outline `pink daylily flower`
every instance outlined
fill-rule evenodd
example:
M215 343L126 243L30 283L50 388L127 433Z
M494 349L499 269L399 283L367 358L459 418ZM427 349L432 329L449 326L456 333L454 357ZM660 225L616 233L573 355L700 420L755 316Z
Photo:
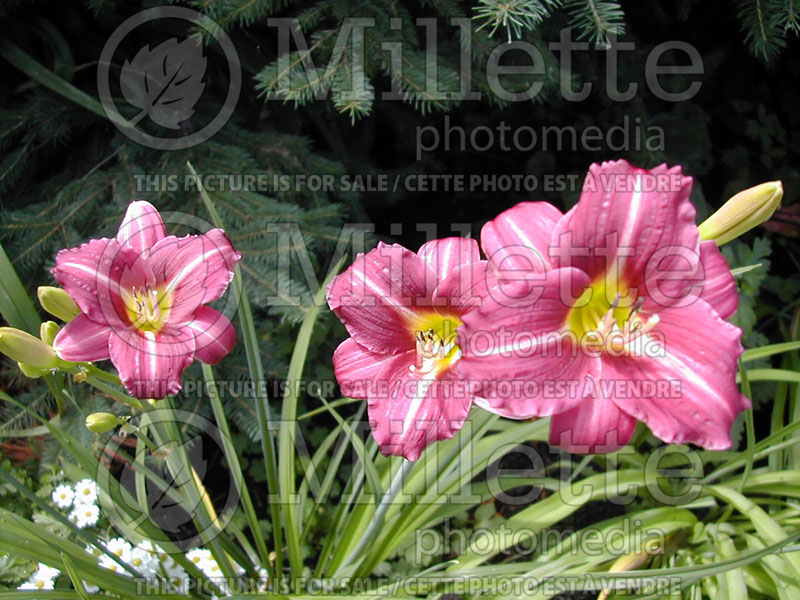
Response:
M369 418L374 437L384 454L401 455L412 461L416 460L424 448L435 441L452 437L462 426L474 399L468 384L457 379L453 370L461 355L455 333L464 314L485 297L488 262L481 260L477 243L471 239L449 238L427 242L415 253L401 246L380 244L367 254L359 254L353 264L331 282L326 293L329 305L345 326L351 337L340 344L333 356L335 374L344 395L367 400Z
M508 417L551 416L550 443L577 453L611 452L629 443L638 419L646 423L657 437L669 443L693 443L712 450L731 447L730 428L738 413L751 405L735 386L741 331L725 320L735 312L738 300L733 277L714 241L699 242L694 209L689 199L693 179L682 174L681 168L662 165L649 171L632 167L625 160L591 165L579 202L565 215L548 203L520 203L483 226L481 245L501 278L514 276L516 293L497 298L492 295L472 312L463 316L459 334L469 340L479 332L497 342L478 349L466 343L454 371L462 378L496 383L509 380L531 384L518 394L501 393L502 386L483 384L475 391L489 408Z
M214 365L230 352L236 340L236 332L229 320L216 310L204 305L222 296L232 279L235 265L241 258L221 229L214 229L203 235L168 236L159 212L148 202L137 201L130 204L115 239L93 239L79 247L60 251L52 272L55 278L77 303L82 312L67 324L55 338L53 347L61 359L78 362L111 359L126 389L137 398L161 398L181 390L181 373L196 359Z

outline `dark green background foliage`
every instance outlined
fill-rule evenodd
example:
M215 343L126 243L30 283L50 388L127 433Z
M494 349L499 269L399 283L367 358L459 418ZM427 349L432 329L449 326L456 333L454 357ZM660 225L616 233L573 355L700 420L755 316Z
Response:
M766 180L783 179L786 190L785 206L793 207L800 182L800 68L795 1L641 1L549 0L457 2L453 0L389 0L293 2L282 0L207 0L187 3L216 20L231 36L243 65L243 89L232 120L211 141L184 151L158 152L133 144L107 120L49 90L0 59L3 85L0 89L0 239L33 295L37 285L53 283L48 271L57 250L112 233L132 199L148 199L160 209L207 217L196 191L137 191L137 174L186 174L187 160L201 173L303 174L517 174L582 176L591 162L624 156L637 165L680 164L696 179L694 200L703 215L740 189ZM414 248L426 238L416 223L437 223L439 236L451 235L450 223L468 223L476 237L483 222L521 200L548 200L565 210L577 199L577 189L535 192L411 193L218 192L213 195L234 245L242 252L246 286L258 312L262 350L270 379L284 378L297 324L310 300L294 254L266 229L269 223L298 222L320 278L328 268L342 222L375 222L377 235ZM127 16L158 3L92 0L84 3L0 2L0 35L66 81L96 98L97 59L109 35ZM763 265L741 277L742 301L737 321L745 329L745 345L787 339L797 304L798 233L789 216L770 230L758 230L725 250L732 266ZM663 149L618 150L502 150L439 149L416 157L418 128L431 126L443 133L447 117L451 126L473 128L573 126L579 131L593 124L605 131L627 119L631 128L661 127L665 133ZM326 74L325 69L344 17L374 17L376 26L366 29L364 76L377 98L392 85L388 56L380 50L381 42L402 42L405 54L400 86L407 101L374 101L372 93L349 99L350 61ZM542 91L528 102L501 102L488 90L486 64L490 51L511 38L535 43L548 65ZM687 42L699 50L705 68L700 91L687 102L664 102L647 90L644 64L650 50L669 39ZM483 101L440 101L425 92L425 29L414 24L417 17L438 18L438 88L457 91L461 48L451 18L475 17L472 53L473 86L484 95ZM299 66L302 55L296 47L291 55L293 94L286 102L264 100L264 94L276 87L277 29L266 24L267 17L297 17L312 48L318 79L313 82ZM591 49L574 54L572 89L590 81L594 88L586 101L570 102L559 93L558 56L547 47L568 25ZM330 316L317 329L307 372L309 379L332 379L331 352L346 334ZM606 45L612 33L636 48L619 56L620 88L638 82L640 92L629 102L612 102L605 93ZM210 43L207 87L195 118L216 114L228 88L218 49ZM241 432L236 445L254 450L260 434L249 399L227 397L227 410ZM47 411L46 390L4 363L3 381L23 399ZM110 408L108 402L76 384L71 390L84 413ZM216 378L234 380L247 374L242 350L238 349L224 363ZM291 277L277 290L277 256L292 255ZM15 410L0 415L0 433L28 425ZM266 301L271 295L297 296L300 301L277 308ZM314 444L329 423L311 420L308 438ZM184 397L185 406L207 410L201 396ZM312 99L320 84L332 88L327 100ZM65 423L80 431L81 415L65 415ZM690 79L673 78L674 89L685 89ZM320 405L314 398L304 399L308 410ZM172 224L172 232L190 232L184 225ZM507 9L510 22L504 26L499 11ZM531 83L519 78L514 85L523 90ZM509 52L511 63L525 58ZM394 17L403 27L389 27ZM197 377L196 365L186 376Z

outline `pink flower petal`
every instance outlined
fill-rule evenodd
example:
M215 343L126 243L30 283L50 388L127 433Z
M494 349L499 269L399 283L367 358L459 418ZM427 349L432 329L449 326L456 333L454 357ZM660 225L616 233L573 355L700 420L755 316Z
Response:
M669 269L660 273L661 264L645 273L645 285L637 291L645 297L644 308L646 312L658 312L666 308L682 308L689 307L698 299L703 299L708 303L724 318L728 318L735 312L738 305L738 296L734 278L724 258L714 241L705 241L700 244L696 251L685 248L674 248L669 252L673 261ZM659 261L653 260L651 266Z
M207 306L201 306L196 312L194 318L184 325L193 331L195 338L195 357L202 362L209 364L217 364L232 350L237 338L236 330L229 320L217 310Z
M220 229L214 229L203 235L191 235L180 238L168 236L157 242L151 251L149 259L154 271L159 285L165 287L167 293L173 294L172 302L168 319L171 324L189 320L197 308L222 296L234 275L234 268L241 256L232 246L226 234Z
M618 269L619 276L628 286L638 288L644 284L646 268L652 259L662 271L684 268L683 257L669 251L672 246L696 252L699 238L694 220L696 212L689 199L693 179L683 176L680 166L668 169L664 164L648 171L631 166L626 160L592 164L587 175L579 202L559 221L552 234L551 246L558 255L552 259L554 266L574 266L586 272L592 280L604 275L614 266Z
M456 237L437 239L423 244L416 254L433 268L438 280L444 279L453 272L455 268L461 265L474 263L480 260L480 253L477 242L473 239Z
M496 272L489 261L482 260L460 265L451 270L448 276L439 282L433 293L433 304L438 307L448 307L457 311L462 312L474 307L481 306L485 299L489 297L491 290L495 289L498 285Z
M546 202L522 202L505 211L484 225L481 232L481 246L486 256L500 271L529 270L543 270L551 266L549 251L551 236L554 228L563 215L557 208Z
M396 356L392 354L380 354L369 351L360 345L352 338L348 338L338 346L333 355L334 373L344 396L365 399L369 396L369 391L374 388L377 383L378 375L387 362Z
M731 448L730 428L739 413L751 405L739 391L736 384L737 360L743 350L739 342L741 330L724 320L703 300L698 300L688 308L663 310L659 314L660 322L651 333L651 337L662 336L664 353L648 352L628 357L603 357L602 378L616 384L605 395L612 400L626 413L646 423L657 437L669 443L693 443L708 449L721 450Z
M56 257L56 265L51 271L58 282L76 302L83 312L96 323L107 324L116 327L126 327L130 320L123 300L135 286L140 289L155 283L155 276L147 261L135 250L114 240L102 238L90 241L77 248L61 250Z
M53 347L57 355L64 360L76 362L98 361L109 359L109 337L112 329L107 325L98 324L91 320L84 314L79 314L62 328L55 337Z
M516 284L522 299L518 304L490 297L481 307L464 314L458 333L458 343L463 355L454 367L456 375L475 386L476 392L497 413L514 415L518 418L550 415L577 406L582 398L579 389L585 377L600 375L600 358L580 349L574 340L565 339L563 335L570 306L561 295L567 291L577 297L581 288L589 283L587 276L576 269L559 269L548 272L540 282ZM529 295L535 289L537 296Z
M724 319L728 319L736 312L739 301L735 280L725 259L714 241L709 240L700 243L700 253L705 275L701 297Z
M386 455L401 455L411 461L417 460L424 448L436 441L451 438L462 427L471 406L471 392L465 384L445 374L440 379L434 371L425 375L413 374L409 368L414 362L416 354L412 351L394 357L384 365L376 381L378 387L371 391L368 401L368 414L374 437L380 446L381 452Z
M355 341L371 351L381 353L399 353L415 348L414 332L409 330L409 324L415 317L419 306L430 306L433 289L430 284L436 280L435 274L429 265L414 253L398 245L386 245L380 242L375 249L366 254L359 254L352 265L332 281L327 290L327 302Z
M130 203L123 220L119 227L116 239L122 244L130 246L139 253L145 256L155 244L166 236L166 229L159 213L148 201L135 201Z
M192 363L195 351L195 339L192 330L187 327L173 331L142 332L132 329L124 329L114 330L109 343L110 357L120 376L127 391L138 398L162 398L168 395L177 393L181 388L181 375L184 369Z
M587 397L575 408L552 416L549 438L549 443L572 453L581 454L600 454L614 452L627 444L633 435L637 420L622 411L610 400Z

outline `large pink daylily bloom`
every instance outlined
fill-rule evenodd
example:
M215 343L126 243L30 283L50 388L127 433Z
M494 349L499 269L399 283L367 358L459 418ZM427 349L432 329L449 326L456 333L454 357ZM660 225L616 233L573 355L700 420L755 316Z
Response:
M483 226L480 243L501 278L514 275L516 292L500 298L491 297L463 319L459 334L470 340L479 331L496 342L476 348L466 343L455 371L461 377L490 382L475 390L490 408L509 417L551 416L550 443L578 453L611 452L628 443L638 420L644 421L658 438L671 443L694 443L713 450L731 447L730 428L738 413L750 405L736 387L737 360L741 353L740 330L725 320L735 312L738 300L732 275L714 241L699 242L694 209L689 199L693 179L682 174L681 168L663 165L647 171L618 160L591 166L578 204L564 215L548 203L522 202ZM528 383L524 393L504 393L500 383L509 380Z
M214 365L230 352L236 340L235 329L226 317L206 304L220 297L232 279L235 265L241 257L220 228L202 235L168 236L159 212L150 203L139 201L130 204L115 239L93 239L79 247L60 251L52 272L58 282L78 304L82 312L65 326L54 339L54 349L62 359L72 361L98 361L110 358L127 390L137 398L161 398L181 390L181 372L196 359Z
M351 336L338 347L333 356L335 374L344 395L367 400L369 418L374 437L384 454L401 455L412 461L417 459L424 448L435 441L452 437L463 425L474 399L468 385L454 376L453 367L462 355L456 340L456 330L466 312L482 301L486 294L488 262L481 260L477 243L472 239L448 238L426 243L415 253L401 246L380 244L367 254L359 254L351 266L332 281L327 292L328 302Z

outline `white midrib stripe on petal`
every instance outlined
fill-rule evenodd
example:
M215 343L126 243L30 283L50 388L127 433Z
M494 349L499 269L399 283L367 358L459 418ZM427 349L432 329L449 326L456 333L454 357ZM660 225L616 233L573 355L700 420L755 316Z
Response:
M221 249L216 247L214 249L203 253L194 258L191 262L186 265L170 280L165 289L165 293L171 292L180 284L184 277L185 277L202 262L204 262L210 257L217 253L221 253Z
M507 222L509 226L513 231L524 243L526 247L534 251L542 260L544 264L548 264L544 257L539 250L525 233L519 227L514 219L509 219Z
M157 345L155 335L155 333L151 331L145 331L144 333L147 344L146 345L146 350L149 356L150 373L151 377L156 373L157 363L157 357L156 353Z
M433 267L436 271L440 280L446 278L449 273L451 265L451 260L454 253L453 244L432 244L427 248L425 254L419 253L418 256L422 259L424 263Z
M62 262L57 266L61 271L66 267L72 268L94 276L103 282L110 288L112 287L112 283L108 276L102 273L95 267L91 267L81 263L75 263L68 260Z
M419 380L416 388L416 392L407 412L404 421L401 435L401 439L404 439L419 410L420 410L422 403L426 396L430 386L437 377L437 370L434 369Z
M131 229L132 221L128 220L121 225L118 232L118 240L122 243L127 244L130 240L132 236Z
M408 315L413 317L415 313L410 307L394 302L391 294L387 294L386 291L376 284L369 278L367 276L365 272L360 270L354 270L353 274L354 276L358 275L362 277L365 287L372 291L387 304ZM391 289L391 278L390 280L390 291Z
M205 329L199 322L195 321L189 321L186 325L192 330L201 334L207 334L205 338L211 338L211 342L221 348L225 347L219 339L221 331L212 332L211 328ZM211 344L207 343L204 345L208 346ZM197 339L197 335L195 335L195 339Z
M633 246L632 240L641 206L642 192L642 181L641 174L636 173L634 183L634 188L631 199L630 210L618 244L620 248L626 247L629 248ZM625 255L620 257L614 257L618 260L622 263L617 263L621 269L629 255Z
M710 399L715 399L719 398L719 394L701 377L696 372L683 362L676 356L667 352L666 356L656 359L676 368L682 375L681 380L689 381L696 385L707 393Z

